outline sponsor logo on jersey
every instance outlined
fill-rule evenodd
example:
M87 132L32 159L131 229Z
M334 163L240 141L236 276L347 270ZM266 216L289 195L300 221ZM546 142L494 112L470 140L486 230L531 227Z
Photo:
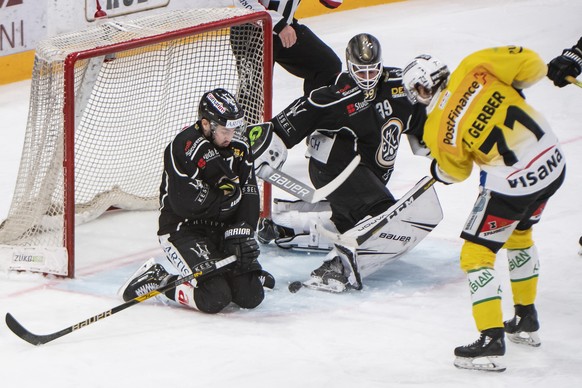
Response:
M192 157L192 156L198 148L199 144L206 140L204 139L206 138L200 137L193 142L190 140L187 141L185 148L185 155L190 158Z
M485 220L481 228L480 232L480 236L485 237L495 234L500 233L506 230L512 226L516 221L512 220L505 219L497 216L488 215Z
M508 179L508 182L511 188L522 188L534 186L539 182L545 180L552 172L561 170L564 159L559 149L556 148L553 154L537 167L534 171L530 171L519 177L512 179Z
M209 187L205 186L202 186L196 198L195 197L195 202L200 203L198 204L203 204L207 197L209 192Z
M392 97L404 97L406 96L403 85L398 87L392 87L391 90Z
M186 143L184 150L188 156L188 151L191 147L193 143L192 142L191 140L187 140Z
M202 243L202 244L198 243L197 242L195 247L191 247L190 250L194 252L199 258L203 258L205 260L209 260L210 258L210 252L206 244ZM196 268L197 271L200 268Z
M346 97L360 92L360 89L357 87L348 84L341 89L337 91L340 93L342 97Z
M477 117L472 124L468 131L468 132L472 137L477 138L481 135L481 133L485 128L489 121L493 116L498 108L500 107L506 97L499 93L496 90L483 106L480 112Z
M338 92L343 95L343 94L351 89L351 85L349 84L347 84L342 87L338 89Z
M276 116L276 119L279 124L288 136L290 136L291 130L292 132L293 127L286 115L285 111L283 111Z
M370 104L368 101L364 100L365 101L362 101L350 104L347 105L346 108L348 115L351 116L360 112L364 110L370 106Z
M447 120L446 123L446 131L444 134L443 143L451 146L455 146L458 132L458 124L466 112L472 101L479 93L482 86L480 83L475 80L470 84L453 107L452 106L445 115Z
M218 151L212 148L211 148L202 156L205 161L209 161L213 159L218 157L219 155Z
M190 271L186 264L182 259L180 255L170 246L164 246L163 249L165 253L167 258L171 261L174 266L180 273L184 275L188 275Z
M259 194L258 188L254 185L246 185L241 188L243 194Z
M197 165L199 169L203 169L205 168L207 163L206 162L204 159L205 158L200 158L198 161Z
M288 115L294 117L292 116L296 116L303 112L305 112L307 109L303 107L303 105L305 102L305 100L301 101L299 101L288 109Z

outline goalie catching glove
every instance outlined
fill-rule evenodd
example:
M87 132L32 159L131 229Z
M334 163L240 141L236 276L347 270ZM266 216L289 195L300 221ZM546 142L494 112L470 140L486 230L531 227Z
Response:
M224 250L227 255L231 255L233 254L237 256L241 273L254 270L260 270L261 268L256 259L258 258L260 251L258 243L254 237L254 230L245 222L240 222L226 229L224 233Z

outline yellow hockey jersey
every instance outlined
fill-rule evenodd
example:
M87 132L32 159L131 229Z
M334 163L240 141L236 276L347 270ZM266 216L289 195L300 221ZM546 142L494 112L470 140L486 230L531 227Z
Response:
M515 46L508 46L482 50L474 53L465 58L451 75L447 86L431 103L427 110L428 115L423 138L439 168L451 182L460 182L471 174L474 162L481 168L483 185L491 190L510 195L523 195L532 193L545 187L560 175L566 163L557 139L544 118L526 102L520 90L530 86L545 76L547 69L546 65L536 53L528 49Z

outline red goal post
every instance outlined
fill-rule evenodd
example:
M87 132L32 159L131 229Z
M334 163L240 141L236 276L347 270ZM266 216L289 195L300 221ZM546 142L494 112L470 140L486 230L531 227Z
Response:
M94 219L111 208L132 210L157 209L163 161L163 150L177 132L197 119L198 101L204 92L220 86L235 94L245 109L247 124L265 121L272 116L272 25L269 13L236 8L209 8L173 12L125 21L106 20L85 31L64 34L42 41L37 48L33 72L29 116L16 186L8 217L0 225L0 268L38 272L75 277L75 226ZM264 183L262 191L262 216L268 216L271 202L269 185Z

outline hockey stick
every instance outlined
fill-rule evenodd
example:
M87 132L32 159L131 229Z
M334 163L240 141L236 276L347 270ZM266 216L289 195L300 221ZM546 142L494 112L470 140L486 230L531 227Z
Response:
M384 213L367 219L361 222L345 233L341 234L333 232L322 227L316 226L319 233L320 233L336 243L353 247L359 246L367 240L380 228L387 224L391 219L395 217L405 209L409 207L412 203L433 186L436 181L434 178L424 177L398 201Z
M318 189L315 189L280 170L276 169L265 163L258 168L257 175L262 179L306 202L311 203L315 203L320 201L325 198L339 187L352 173L358 165L361 159L360 155L356 155L352 161L348 165L339 175L326 185Z
M22 339L34 345L42 345L66 335L110 316L136 304L149 299L157 295L162 294L184 283L199 277L210 273L236 261L236 256L232 255L223 259L214 261L213 263L205 262L195 268L195 272L191 274L178 279L164 286L137 297L106 311L61 330L51 334L41 335L37 335L32 333L25 328L9 313L6 314L5 320L7 325L13 333Z
M572 76L566 76L565 79L572 84L576 85L577 86L582 88L582 81L580 81L574 77Z

